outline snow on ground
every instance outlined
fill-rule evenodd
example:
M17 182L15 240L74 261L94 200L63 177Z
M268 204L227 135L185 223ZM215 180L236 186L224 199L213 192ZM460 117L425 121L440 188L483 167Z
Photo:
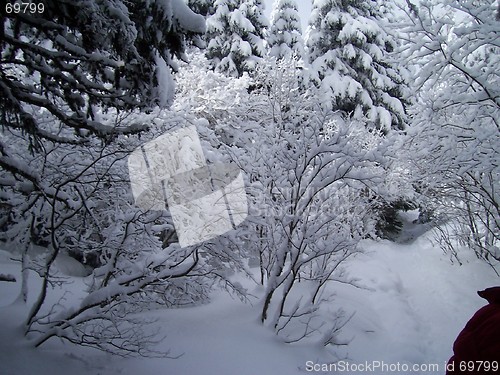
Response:
M357 262L351 265L350 270L353 274L359 275L362 284L372 290L353 290L345 288L339 294L339 300L353 301L350 308L358 311L346 331L353 334L353 340L348 349L350 357L359 361L384 361L388 363L427 364L440 364L444 373L444 364L452 354L452 345L455 337L475 311L487 302L477 296L476 291L500 283L488 266L470 257L468 263L461 267L451 265L445 255L441 255L440 250L430 246L427 239L420 238L410 245L400 245L386 241L369 245L369 252L358 258Z
M337 293L331 308L342 307L349 313L355 313L342 332L341 337L350 340L350 345L335 349L337 355L352 364L378 363L418 365L439 364L439 371L433 372L444 374L444 365L450 356L453 340L473 313L486 303L475 294L480 289L499 284L498 278L487 265L479 261L465 250L461 254L464 265L451 264L448 257L428 240L432 236L428 233L404 244L385 241L364 241L367 252L350 261L349 270L363 288L333 283L330 288ZM79 348L54 340L42 348L33 349L21 338L20 321L26 314L26 306L14 302L19 291L20 265L10 259L10 253L0 251L0 274L12 274L18 282L0 282L0 374L11 375L33 374L46 375L69 374L114 374L237 375L256 374L289 375L310 373L311 363L320 364L334 361L330 353L320 348L303 344L285 345L269 330L258 323L259 305L256 300L251 304L244 304L224 293L215 293L211 303L200 307L150 311L145 315L158 318L157 329L167 337L158 347L162 350L170 350L170 356L181 356L175 359L130 358L113 357L89 349ZM83 277L72 277L71 293L66 298L75 298L85 286ZM39 279L30 274L30 292L33 299ZM262 291L247 280L246 284L252 294L257 295ZM67 272L72 266L61 260L59 267ZM372 374L388 373L374 368ZM432 371L413 371L424 374Z

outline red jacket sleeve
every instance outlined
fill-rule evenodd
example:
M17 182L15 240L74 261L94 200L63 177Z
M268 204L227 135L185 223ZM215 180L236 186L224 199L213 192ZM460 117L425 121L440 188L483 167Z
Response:
M497 366L500 366L500 288L496 287L477 293L491 302L477 311L457 337L453 347L454 355L449 362L447 372L448 375L457 374L471 374L480 375L487 374L491 375L500 373L500 368L496 371L487 371L486 366L491 365L495 360ZM474 361L474 371L460 371L460 362L464 367L464 363ZM490 363L483 365L484 369L477 369L481 365L478 361L487 361Z

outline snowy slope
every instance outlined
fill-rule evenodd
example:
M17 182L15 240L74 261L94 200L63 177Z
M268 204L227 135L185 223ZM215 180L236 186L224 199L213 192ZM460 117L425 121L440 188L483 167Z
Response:
M500 283L488 266L476 260L465 251L461 253L464 265L451 264L447 257L429 241L431 235L427 233L410 243L398 244L386 241L364 241L367 252L350 261L349 270L363 288L337 284L330 286L337 294L332 304L355 314L340 335L351 342L348 346L335 349L336 355L352 364L361 364L377 360L386 364L439 364L439 373L444 373L444 364L450 356L453 340L473 313L484 304L475 291ZM170 350L170 355L176 359L119 358L53 341L44 347L34 350L21 337L19 323L27 309L19 303L12 304L19 291L19 263L11 261L7 252L0 252L0 273L15 275L18 283L1 282L0 287L0 362L0 374L92 374L175 374L202 375L257 374L288 375L309 373L311 363L325 364L334 360L329 351L303 344L285 345L269 330L258 323L259 303L245 304L223 293L216 293L210 304L194 308L149 311L146 315L158 318L157 329L167 337L158 347L162 350ZM75 298L85 286L84 278L72 277L70 298ZM246 279L245 283L254 296L262 291ZM33 273L30 277L32 297L38 280ZM384 373L378 369L370 373Z

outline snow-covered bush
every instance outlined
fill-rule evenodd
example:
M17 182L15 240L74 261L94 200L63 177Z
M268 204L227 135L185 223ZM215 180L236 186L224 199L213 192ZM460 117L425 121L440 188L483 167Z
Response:
M165 112L157 110L148 115L139 112L126 114L122 121L131 126L138 121L150 123L150 131L142 134L141 139L136 136L118 135L113 143L103 144L97 140L78 148L66 144L53 145L45 144L45 155L34 159L24 152L28 140L11 139L18 152L15 156L21 160L30 159L47 191L54 193L48 198L34 191L31 185L24 183L22 193L12 177L12 184L3 190L4 196L9 196L12 210L1 237L9 247L23 249L23 268L37 270L42 279L42 288L23 327L27 335L37 347L55 336L76 344L90 346L121 355L156 355L148 345L155 343L154 335L147 334L147 320L129 316L131 313L160 306L174 307L198 304L207 302L209 291L218 284L244 298L244 291L229 282L227 275L242 266L238 254L224 238L217 238L197 246L181 248L178 243L164 243L165 232L174 232L172 219L167 211L145 211L134 205L127 169L127 157L133 149L175 126L201 125L195 118L171 111ZM64 288L65 278L55 273L54 268L57 257L62 254L78 254L83 260L91 254L99 257L89 278L89 286L84 298L77 304L66 304L62 299L56 306L46 301L52 285L56 283ZM35 239L46 248L37 258L32 250ZM24 301L29 290L24 287L22 292ZM108 112L103 118L117 116Z
M412 110L413 123L409 133L410 156L412 155L414 176L435 206L453 222L443 234L445 247L454 251L457 245L465 245L474 250L478 257L487 261L493 266L498 266L499 257L500 220L498 184L500 180L500 129L498 121L500 117L500 78L498 67L500 63L498 42L499 24L495 18L497 9L494 1L430 1L405 9L408 16L404 30L407 34L405 50L408 59L415 67L415 90L419 93L417 102Z
M176 104L206 117L209 121L213 141L246 173L250 208L247 222L237 230L241 255L258 260L265 292L262 302L261 320L290 342L314 335L335 332L320 327L325 323L316 315L320 306L328 297L321 294L327 282L335 281L350 282L342 266L345 260L360 251L358 241L374 233L374 213L371 209L378 186L384 179L385 150L380 148L383 138L370 134L364 123L352 121L346 122L335 112L323 109L316 89L304 90L301 77L302 71L297 68L297 61L292 57L278 61L271 59L254 74L254 82L244 77L234 80L213 72L205 76L208 82L195 82L187 67L179 76L179 87L182 93ZM250 91L245 88L252 86L262 88ZM196 58L190 69L197 69Z

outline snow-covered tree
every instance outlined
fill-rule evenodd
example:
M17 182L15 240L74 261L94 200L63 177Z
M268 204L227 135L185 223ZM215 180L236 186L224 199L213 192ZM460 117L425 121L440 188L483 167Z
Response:
M54 224L37 210L50 206L55 210L57 201L64 205L57 208L59 215L79 212L84 209L86 195L79 188L89 169L112 156L103 157L94 149L102 142L108 144L121 134L138 133L149 126L138 122L126 126L120 121L110 121L105 111L121 113L168 104L172 98L173 88L169 70L175 67L173 56L183 58L184 41L191 36L201 35L204 31L204 19L194 13L180 0L153 2L144 5L116 0L100 2L89 0L45 4L43 13L7 12L2 22L2 39L0 43L0 108L2 131L0 143L0 163L2 178L2 201L9 213L1 218L3 228L8 228L11 223L23 224L29 235L21 248L27 249L30 243L46 245L51 242L48 226L55 230ZM66 152L81 156L78 163L68 164ZM23 199L33 203L22 209Z
M265 53L265 33L267 25L267 21L263 13L264 6L261 0L216 0L214 5L216 9L215 13L207 19L207 29L206 38L208 42L206 55L211 61L213 68L234 77L239 77L245 72L252 72Z
M392 128L401 129L405 128L404 89L404 80L397 61L392 61L389 55L395 47L395 42L382 25L383 11L385 2L375 2L367 0L314 0L307 36L307 45L309 50L310 62L325 96L325 104L357 119L364 117L376 127L385 131Z
M144 4L114 0L101 2L85 1L48 2L41 14L17 13L13 11L5 15L2 22L0 107L4 126L14 129L22 127L26 137L30 137L32 149L38 149L40 140L45 139L57 142L74 140L66 134L59 133L57 129L49 129L39 121L38 111L50 114L55 121L74 131L79 138L89 133L108 138L117 133L138 130L113 128L102 125L94 116L98 107L114 107L123 109L151 107L157 104L166 104L171 100L172 82L168 65L175 69L174 55L182 59L186 36L200 34L205 31L204 18L195 14L180 0L164 1L154 1Z
M305 54L300 21L297 5L295 0L275 0L271 17L271 23L267 39L269 51L269 55L278 58L283 58L293 55L300 59L304 57Z
M412 110L413 123L408 144L412 146L409 153L413 162L413 172L421 187L450 221L450 225L442 232L445 236L443 244L454 253L457 244L471 247L480 258L497 267L500 260L500 198L499 193L500 167L500 76L498 68L500 61L498 38L500 25L495 18L496 5L494 0L479 2L470 0L460 1L430 1L408 7L406 29L407 39L405 44L408 62L415 65L415 92L419 93L418 100Z
M87 1L67 1L62 4L46 3L42 13L34 14L11 11L3 17L0 68L0 111L3 136L0 142L0 163L2 173L30 185L31 189L17 189L21 195L38 194L48 200L79 201L79 197L58 196L64 192L54 188L54 183L42 178L44 169L39 167L38 161L45 159L47 151L62 158L67 156L50 150L56 145L72 145L76 149L92 144L94 138L107 143L120 134L133 133L146 129L147 125L136 123L132 126L122 126L123 122L106 120L103 111L112 110L124 111L142 109L168 104L172 98L173 89L169 66L175 68L174 55L183 59L185 38L204 33L204 18L195 14L180 0L150 2L146 5L115 0L101 2ZM14 189L7 178L6 189Z

